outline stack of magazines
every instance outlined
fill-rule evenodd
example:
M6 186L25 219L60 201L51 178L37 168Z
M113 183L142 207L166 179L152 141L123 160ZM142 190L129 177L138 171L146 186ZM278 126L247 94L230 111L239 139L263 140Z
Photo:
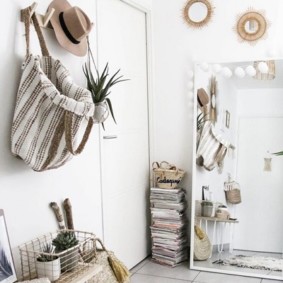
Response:
M170 189L150 188L151 219L152 254L152 259L156 262L174 267L179 263L187 259L188 254L187 249L188 245L186 229L187 231L187 219L185 214L186 204L185 192L182 188Z

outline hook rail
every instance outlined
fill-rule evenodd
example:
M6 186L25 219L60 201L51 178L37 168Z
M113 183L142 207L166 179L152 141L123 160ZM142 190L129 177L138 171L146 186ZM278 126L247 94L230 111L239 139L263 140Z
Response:
M52 30L52 26L48 23L50 23L50 20L53 15L56 9L52 8L44 15L36 13L36 9L39 3L35 2L30 6L31 10L30 17L35 13L37 17L40 27L47 28L51 28ZM24 20L22 14L23 9L22 11L21 9L21 21L23 22Z

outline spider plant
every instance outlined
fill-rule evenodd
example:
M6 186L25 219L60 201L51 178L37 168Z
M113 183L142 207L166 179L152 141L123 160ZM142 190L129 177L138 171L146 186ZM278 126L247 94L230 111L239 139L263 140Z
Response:
M114 117L113 107L110 98L108 97L111 93L110 89L116 84L128 80L126 79L122 79L123 75L119 75L120 69L114 73L111 77L109 74L109 69L108 62L105 66L101 74L96 66L90 47L88 49L88 61L83 67L83 71L85 76L87 80L87 89L91 92L93 101L95 104L101 102L106 101L110 111L112 118L116 124L115 115ZM93 75L91 65L91 60L93 64L95 69L95 76Z

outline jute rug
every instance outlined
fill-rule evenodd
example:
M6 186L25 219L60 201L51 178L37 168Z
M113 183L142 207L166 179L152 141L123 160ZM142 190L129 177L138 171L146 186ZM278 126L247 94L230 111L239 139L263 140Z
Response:
M283 267L283 259L279 258L266 257L260 256L253 256L237 255L227 259L214 261L215 264L228 265L247 268L266 270L278 271L282 271Z

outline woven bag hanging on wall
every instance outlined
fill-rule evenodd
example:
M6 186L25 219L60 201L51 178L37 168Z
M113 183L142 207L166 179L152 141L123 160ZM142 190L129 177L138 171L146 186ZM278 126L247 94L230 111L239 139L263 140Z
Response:
M93 123L93 119L94 105L92 101L91 94L87 89L80 87L73 83L68 71L59 60L56 60L50 56L35 14L32 15L31 20L35 28L40 44L42 56L35 56L31 54L29 50L30 32L30 7L22 11L22 15L25 23L26 41L26 58L24 63L24 67L17 95L12 126L11 139L11 149L13 154L19 157L35 171L42 171L59 167L69 161L73 156L82 152L90 134Z

